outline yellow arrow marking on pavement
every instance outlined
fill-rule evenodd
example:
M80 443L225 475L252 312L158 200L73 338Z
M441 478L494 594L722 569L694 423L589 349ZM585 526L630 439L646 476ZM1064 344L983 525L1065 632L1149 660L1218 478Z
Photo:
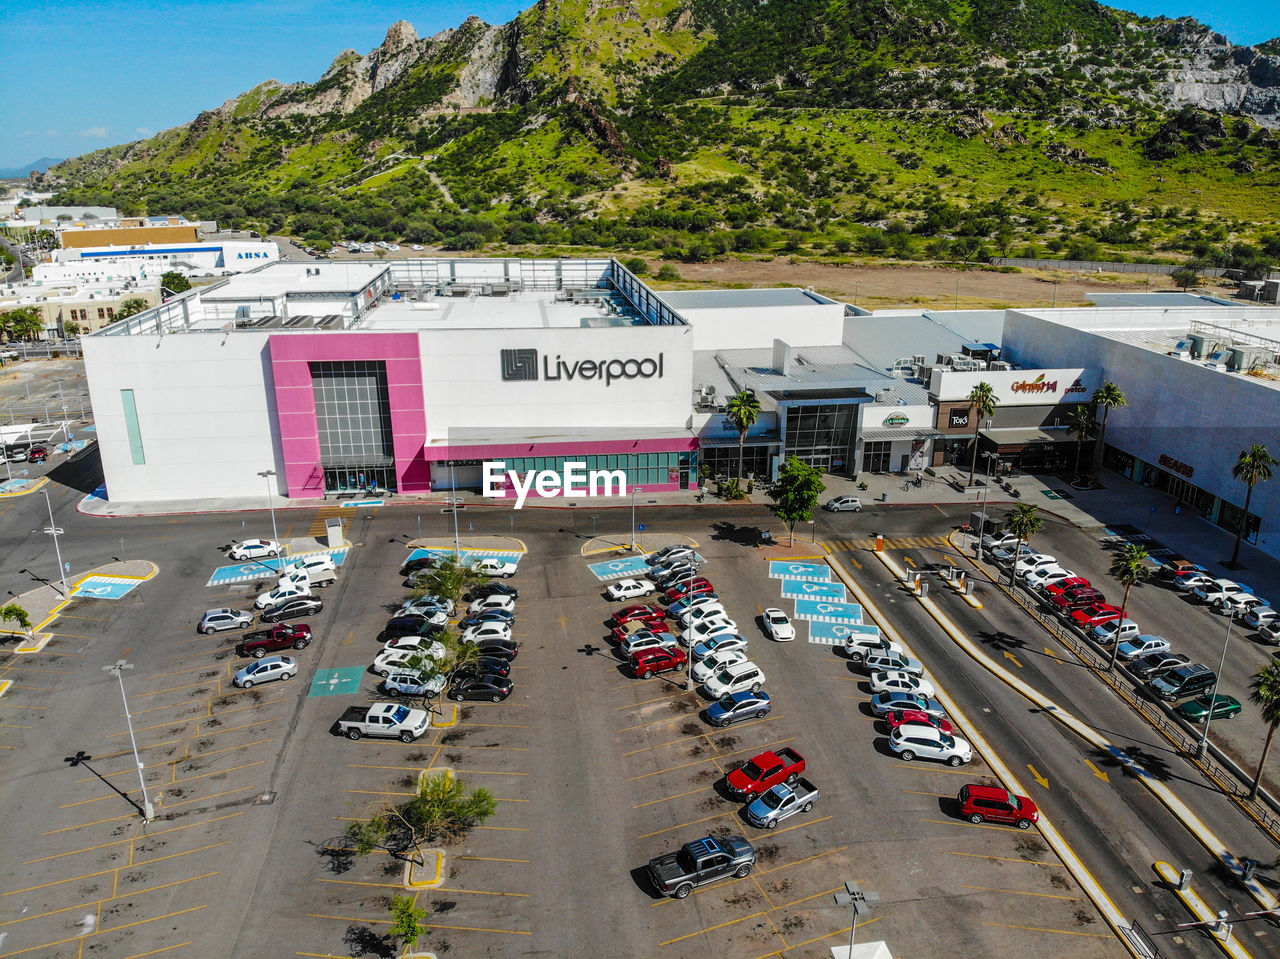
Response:
M1049 788L1049 781L1046 777L1042 776L1034 766L1027 763L1027 767L1034 779L1043 787L1047 789Z
M1023 664L1009 651L1005 651L1004 656L1011 661L1020 668L1023 668Z
M1057 660L1059 659L1053 651L1049 648L1045 647L1044 651L1046 655L1053 659Z
M904 556L904 561L909 565L915 568L917 565L913 559L909 556Z
M1085 764L1093 771L1094 775L1104 781L1109 783L1109 775L1105 772L1099 769L1092 761L1084 760Z

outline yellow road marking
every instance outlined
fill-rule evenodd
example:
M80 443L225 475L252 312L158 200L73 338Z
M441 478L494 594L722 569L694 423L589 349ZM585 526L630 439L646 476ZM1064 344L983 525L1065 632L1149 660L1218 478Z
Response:
M524 827L512 827L490 826L478 826L474 828L495 831L531 831L531 829Z
M978 854L962 852L954 852L948 851L947 854L951 855L978 858L997 860L997 861L1030 864L1053 868L1055 864L1041 861L1019 858L1001 857L984 854Z
M257 761L226 769L214 770L208 772L182 779L174 779L172 784L181 784L190 782L216 775L229 773L243 769L263 765L266 761Z
M1040 932L1053 933L1074 936L1111 939L1116 938L1112 935L1083 932L1074 930L1051 929L1051 928L1009 924L988 921L983 924L1000 927Z
M1017 831L1015 826L1006 826L995 824L983 823L977 824L971 823L966 820L939 820L927 818L921 821L939 824L954 825L972 828L993 829L1003 831Z
M527 931L461 926L423 923L427 928L512 934L517 935L533 935ZM329 919L346 922L385 925L390 925L390 920L361 917L339 916L323 914L309 914L304 914L309 918Z
M1094 775L1103 781L1109 783L1109 776L1105 771L1101 770L1091 761L1086 759L1084 762L1092 771Z
M1013 662L1019 669L1024 668L1023 665L1012 652L1005 650L1003 656Z
M762 910L757 912L735 919L724 922L711 927L658 943L660 947L676 943L732 925L766 915Z
M637 839L645 839L668 832L688 827L728 816L732 816L737 814L739 808L735 807L719 813L696 820L673 826L668 827L652 832L638 836Z
M516 859L489 857L458 856L459 860L478 861L492 861L510 863L517 863L528 864L532 862L531 860L521 859Z
M835 930L825 935L816 937L807 941L790 946L788 951L793 951L802 947L819 941L837 936L844 937L850 933L853 926ZM861 929L869 925L881 920L884 916L876 916L862 922L857 923L857 928Z
M165 952L191 945L191 941L163 947L158 949L128 957L126 959L145 959L145 957L153 956Z
M651 704L670 700L671 696L664 696L653 699L639 702L640 703L629 704L618 707L614 707L615 711L620 711L628 709L632 709Z
M677 798L681 798L703 792L710 787L704 787L682 793L634 805L633 809L643 808L649 806L669 801Z
M1043 787L1047 789L1050 785L1049 780L1040 774L1036 767L1027 763L1027 767L1034 779Z
M166 810L195 802L202 802L223 796L245 791L258 789L258 786L247 786L212 794L208 796L198 797L175 803L164 803Z
M1016 895L1020 895L1064 900L1071 901L1083 901L1081 897L1041 893L1035 892L987 887L972 885L962 885L962 888L968 888L981 891L990 891Z

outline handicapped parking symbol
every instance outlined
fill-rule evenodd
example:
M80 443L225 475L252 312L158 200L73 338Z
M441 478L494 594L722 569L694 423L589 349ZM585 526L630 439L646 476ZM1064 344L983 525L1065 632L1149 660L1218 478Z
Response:
M792 565L788 567L790 572L801 573L808 572L810 568L806 566L802 565Z
M842 612L841 607L829 604L819 604L815 607L817 611L825 613Z
M852 631L849 627L843 626L836 626L831 629L832 634L838 637L851 635Z
M113 591L110 586L106 586L102 587L81 587L76 591L84 594L97 595L110 595Z
M813 583L803 583L801 586L802 590L809 592L822 592L826 589L825 585Z
M630 564L625 561L615 561L608 564L608 568L612 570L622 570L628 568Z

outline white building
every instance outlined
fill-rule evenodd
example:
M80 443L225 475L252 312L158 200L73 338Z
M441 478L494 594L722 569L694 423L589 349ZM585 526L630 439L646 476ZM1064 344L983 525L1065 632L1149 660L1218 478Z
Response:
M158 276L173 270L188 276L205 275L229 275L254 269L279 259L279 250L275 243L256 241L225 241L206 243L152 244L124 247L63 248L52 252L52 262L39 264L33 269L33 278L41 280L99 280L129 276L136 277Z

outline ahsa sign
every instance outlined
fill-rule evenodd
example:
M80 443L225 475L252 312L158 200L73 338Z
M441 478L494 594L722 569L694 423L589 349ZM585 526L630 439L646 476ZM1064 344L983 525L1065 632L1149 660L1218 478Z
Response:
M991 386L1000 406L1041 405L1069 402L1087 402L1102 382L1099 370L1076 368L1019 370L957 371L934 368L930 382L930 392L939 402L964 401L979 383L984 382Z
M664 370L664 354L660 353L654 358L621 358L569 361L556 354L554 364L549 356L542 355L541 378L546 381L601 380L609 387L616 380L662 378ZM539 377L538 351L534 349L504 349L500 351L502 381L537 381Z

